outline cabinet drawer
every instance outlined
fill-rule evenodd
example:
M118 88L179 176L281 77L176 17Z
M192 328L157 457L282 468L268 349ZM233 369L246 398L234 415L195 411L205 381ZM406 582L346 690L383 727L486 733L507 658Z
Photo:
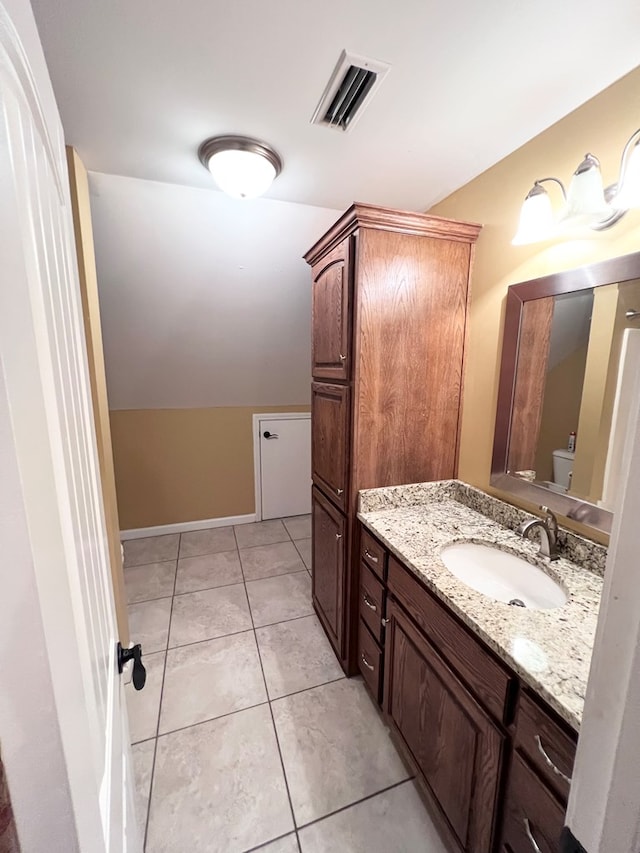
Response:
M358 665L365 681L377 702L380 703L381 699L382 669L382 651L369 632L363 621L359 619L358 660Z
M509 850L519 853L533 853L538 850L542 853L560 853L560 838L564 823L565 809L541 780L528 766L518 754L514 752L508 786L504 812L503 844Z
M511 683L513 678L480 642L473 637L446 610L394 557L389 556L388 590L422 629L444 658L471 689L489 711L500 721L504 720Z
M363 528L361 528L361 560L368 565L371 570L383 581L386 567L386 563L387 553L381 544Z
M366 565L361 564L360 569L359 598L359 605L360 617L367 625L377 641L382 643L383 628L382 619L384 615L385 595L384 587Z
M568 796L576 749L576 738L569 735L527 692L523 691L520 697L517 718L515 744L526 756L550 787L566 802Z

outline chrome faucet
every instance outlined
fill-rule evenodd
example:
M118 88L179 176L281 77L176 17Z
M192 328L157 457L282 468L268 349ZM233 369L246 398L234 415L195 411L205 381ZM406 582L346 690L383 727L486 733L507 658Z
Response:
M558 527L557 520L554 514L545 506L540 506L540 508L545 514L544 518L536 518L523 522L518 528L518 533L524 538L528 538L529 531L539 528L540 534L540 554L552 560L558 559L557 547Z

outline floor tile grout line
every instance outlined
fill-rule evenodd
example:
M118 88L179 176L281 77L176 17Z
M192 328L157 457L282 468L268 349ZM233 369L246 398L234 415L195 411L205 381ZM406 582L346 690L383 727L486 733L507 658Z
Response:
M266 685L266 678L263 671L263 677L265 677L265 686L267 698L263 701L255 703L251 705L221 714L164 732L158 731L158 734L132 743L132 746L147 742L181 731L241 713L247 710L275 702L332 684L347 678L343 675L338 678L323 682L273 698L269 698L268 689ZM255 632L251 629L243 633L253 633ZM257 641L256 642L259 654L259 647Z
M290 830L290 831L268 841L262 843L256 846L252 847L247 850L243 851L243 853L259 853L270 845L283 840L289 837L290 835L295 834L295 830ZM297 848L300 850L300 847Z
M331 684L344 680L347 678L343 673L341 676L303 688L275 697L269 697L269 703L277 702L283 699L289 698Z
M158 739L209 723L215 722L255 708L262 707L268 704L268 700L266 697L264 700L245 707L236 709L219 715L202 720L164 732L159 732L156 739Z
M288 575L299 574L305 572L310 573L303 561L301 560L303 566L302 570L297 568L291 571L283 572L273 575L268 575L257 578L251 578L247 581L243 579L213 586L208 586L182 592L176 592L169 595L165 595L147 599L143 599L127 602L127 607L157 601L194 594L200 592L204 592L216 589L224 589L233 586L238 586L247 582L252 583L259 581L271 579L278 577L284 577Z
M414 780L414 776L410 775L401 780L363 797L351 803L345 805L326 814L312 820L297 827L298 832L323 821L349 809L390 791Z
M311 610L311 612L297 616L262 625L256 626L255 630L259 630L263 628L272 627L276 625L283 624L289 622L295 621L315 615L315 611Z
M153 760L152 764L149 791L147 802L147 814L143 842L143 850L146 849L150 818L150 809L154 783L160 724L167 664L171 626L177 580L177 563L174 578L174 582L167 633L167 639L165 649L165 655L160 693L160 698L158 708L158 716L156 725L156 729ZM178 558L180 553L182 534L178 534Z
M290 790L276 724L271 702L269 695L269 691L256 630L254 624L254 636L258 653L258 657L266 691L271 720L282 772L294 830L299 852L301 849L297 831L297 824ZM253 624L253 615L251 611L251 605L249 605L251 614Z

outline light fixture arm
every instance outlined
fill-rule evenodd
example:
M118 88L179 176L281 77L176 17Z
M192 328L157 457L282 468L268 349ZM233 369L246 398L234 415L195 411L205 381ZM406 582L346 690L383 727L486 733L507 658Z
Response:
M546 177L541 179L537 179L534 183L534 187L542 184L546 182L554 182L559 186L565 201L567 197L565 187L563 183L558 179L554 177Z
M640 127L631 136L624 147L621 157L618 181L617 180L616 188L622 187L626 174L627 167L631 152L635 145L640 142Z

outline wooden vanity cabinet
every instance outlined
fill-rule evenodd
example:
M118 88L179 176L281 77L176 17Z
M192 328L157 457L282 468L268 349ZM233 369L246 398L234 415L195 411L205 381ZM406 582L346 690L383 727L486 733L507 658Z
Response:
M355 203L305 255L312 274L312 471L315 488L343 514L345 554L340 576L329 577L334 562L313 545L314 606L326 628L339 612L342 622L326 632L344 669L349 675L359 671L358 597L359 549L355 519L359 489L456 477L457 451L467 298L473 247L481 226L431 216ZM328 615L315 590L336 590L341 598Z
M451 849L471 853L534 853L536 843L541 853L558 853L577 741L575 733L527 687L497 656L365 528L359 530L359 601L358 662L367 687L381 708L398 748L414 772L441 832Z
M388 619L385 653L384 710L388 721L397 734L445 818L461 850L488 853L493 849L498 793L502 770L505 736L424 636L392 599L387 609Z

